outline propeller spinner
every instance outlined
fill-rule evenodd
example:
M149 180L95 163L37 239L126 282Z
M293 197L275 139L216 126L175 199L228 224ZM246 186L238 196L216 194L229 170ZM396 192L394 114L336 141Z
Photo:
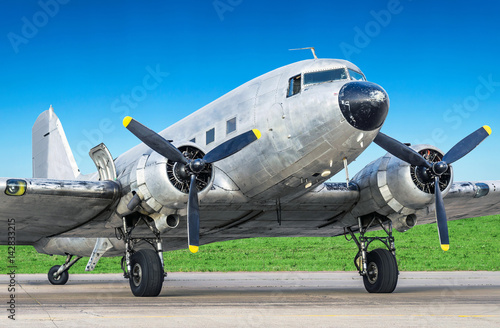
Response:
M420 154L406 145L382 133L378 134L374 141L378 145L396 157L416 167L423 167L427 169L427 173L434 178L434 188L437 224L441 247L446 252L449 248L449 238L446 215L443 198L439 187L440 177L448 170L449 165L465 156L483 141L487 137L491 134L491 128L485 125L460 141L446 153L441 161L437 162L429 162Z
M203 170L207 165L224 159L236 153L261 137L260 131L256 129L251 130L237 136L221 144L213 149L200 159L191 159L187 158L173 145L167 140L154 131L148 128L128 115L123 121L123 125L139 139L156 152L174 162L184 165L184 170L190 177L190 184L187 207L188 229L188 240L189 250L195 254L199 248L199 236L200 222L198 192L196 185L196 178Z

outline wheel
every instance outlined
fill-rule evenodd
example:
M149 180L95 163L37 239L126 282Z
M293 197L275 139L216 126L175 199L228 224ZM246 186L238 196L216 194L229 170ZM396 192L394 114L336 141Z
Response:
M396 287L398 279L398 269L396 260L392 253L385 249L375 249L367 254L367 274L363 276L364 285L367 291L371 293L392 293Z
M48 279L51 284L56 285L63 285L67 283L69 277L69 273L66 271L62 272L58 278L54 278L54 274L59 270L60 266L61 265L55 265L49 270L48 275Z
M149 296L157 296L161 291L164 278L164 272L158 254L152 250L147 249L145 250L141 250L135 253L131 257L131 271L129 274L129 280L131 289L134 296L144 297Z

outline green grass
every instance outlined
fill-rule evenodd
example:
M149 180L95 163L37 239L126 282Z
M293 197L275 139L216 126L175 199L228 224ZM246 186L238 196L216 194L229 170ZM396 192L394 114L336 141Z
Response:
M163 253L167 272L257 271L350 271L355 270L353 259L357 249L353 241L349 242L340 236L331 238L314 237L300 238L258 238L223 242L202 246L199 253L192 255L187 249ZM418 226L405 233L394 232L399 268L403 271L418 271L479 270L496 271L500 270L500 256L498 250L499 243L500 215L453 221L449 222L451 250L444 252L440 249L436 224ZM65 257L38 254L32 246L17 246L15 255L17 268L16 273L47 273L51 266L64 263ZM120 258L102 258L93 273L120 273ZM0 274L7 273L7 246L0 246ZM89 258L84 258L69 270L73 273L82 273ZM374 242L372 248L381 247Z

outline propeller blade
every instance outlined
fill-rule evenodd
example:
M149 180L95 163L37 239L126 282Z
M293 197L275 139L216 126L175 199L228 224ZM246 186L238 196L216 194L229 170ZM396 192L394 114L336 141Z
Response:
M450 164L460 159L471 151L483 141L487 137L492 133L490 126L485 125L469 135L456 144L456 145L445 154L443 158L443 161Z
M148 128L131 117L128 116L123 119L123 125L139 139L147 145L152 149L158 153L172 161L187 164L187 160L181 152L174 146L172 144L157 133Z
M223 159L236 153L256 140L260 139L261 135L260 131L256 129L253 129L237 136L221 144L206 154L203 159L207 163L213 163Z
M379 132L374 141L376 144L396 157L412 165L417 166L424 166L430 168L433 166L421 155L411 148L400 142L384 134Z
M449 251L449 237L447 223L447 219L444 204L443 198L439 186L439 178L437 175L435 178L435 198L436 216L439 236L440 240L441 248L445 251Z
M123 125L139 139L153 150L172 161L179 162L188 166L189 165L191 177L187 208L187 217L188 241L189 249L193 254L199 251L199 237L200 221L198 192L196 184L196 177L206 164L213 163L223 159L236 153L261 137L260 131L256 129L250 130L223 143L212 150L201 159L190 161L174 146L167 140L154 131L145 126L128 115L123 121ZM141 202L137 196L130 201L129 206L134 208Z
M196 185L196 177L193 173L191 176L187 211L188 229L188 240L189 250L194 253L198 252L199 246L199 237L200 219L199 210L198 195L198 191Z
M491 128L485 125L460 141L449 151L444 156L442 161L431 164L422 156L411 148L392 138L380 132L373 141L378 145L396 157L414 166L423 166L428 168L432 168L432 175L434 175L435 187L435 196L436 218L441 247L445 251L449 251L449 235L447 223L447 218L442 194L439 186L440 176L448 170L448 165L458 160L466 155L482 142L487 137L492 133Z

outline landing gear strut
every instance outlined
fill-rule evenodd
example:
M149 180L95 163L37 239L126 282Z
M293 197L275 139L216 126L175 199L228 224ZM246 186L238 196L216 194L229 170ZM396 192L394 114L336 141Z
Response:
M354 259L354 263L359 273L363 278L364 285L366 290L371 293L392 293L396 287L399 273L396 258L394 239L392 235L392 225L390 220L385 223L378 215L374 215L368 223L364 226L362 218L358 218L359 234L360 232L359 240L354 234L351 227L347 228L352 240L354 240L359 250ZM366 237L365 234L374 224L378 224L388 236L385 237ZM382 242L388 249L380 248L367 252L369 245L376 240Z
M48 273L48 278L50 283L54 285L63 285L67 283L69 276L68 270L78 261L83 257L77 257L72 260L73 255L67 254L66 262L62 265L56 265L51 268Z
M123 239L126 247L126 251L125 255L122 259L121 265L124 273L124 278L129 279L131 290L134 296L144 297L147 296L157 296L160 294L165 276L164 269L162 244L162 240L160 236L160 232L152 225L148 221L144 216L140 216L138 220L134 223L129 218L123 217L123 228L119 229L120 235L119 239ZM142 221L148 226L155 236L155 238L135 238L131 236L132 231ZM144 249L135 251L134 246L142 240L150 244L154 249Z

